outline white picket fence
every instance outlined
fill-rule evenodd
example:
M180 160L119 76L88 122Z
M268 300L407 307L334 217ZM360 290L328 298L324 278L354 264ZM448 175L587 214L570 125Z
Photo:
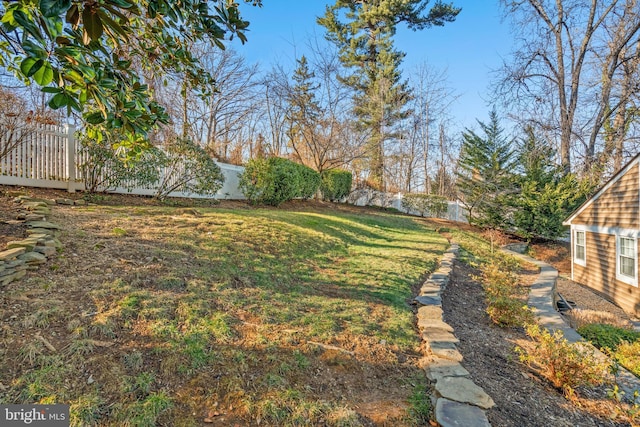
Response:
M77 166L81 158L81 148L75 138L75 128L71 125L58 126L52 125L32 125L28 131L18 130L22 135L13 134L21 140L4 158L0 159L0 184L22 186L46 188L65 189L72 192L85 190L85 185L78 170ZM238 187L240 174L244 171L244 167L221 163L217 163L225 178L223 186L212 198L219 199L245 199ZM127 194L144 195L156 195L156 189L152 187L142 188L111 188L110 192ZM169 197L199 197L194 194L178 192L171 192ZM9 140L0 140L0 148L7 144Z

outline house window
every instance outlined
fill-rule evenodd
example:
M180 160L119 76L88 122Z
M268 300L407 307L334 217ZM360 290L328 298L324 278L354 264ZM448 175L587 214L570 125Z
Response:
M623 237L619 236L617 243L617 279L633 285L637 285L637 242L635 238L631 237Z
M586 254L585 235L585 231L575 231L574 242L574 262L581 265L586 266Z

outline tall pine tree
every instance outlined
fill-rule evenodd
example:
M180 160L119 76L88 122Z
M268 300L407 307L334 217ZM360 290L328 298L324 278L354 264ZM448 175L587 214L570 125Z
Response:
M314 162L309 160L313 158L313 146L316 138L315 131L321 113L319 104L315 97L315 91L319 86L313 82L315 75L309 68L307 58L304 56L297 60L298 65L292 77L294 84L287 95L287 101L289 105L289 110L286 117L289 127L287 131L287 135L292 148L301 162L305 165L316 168Z
M592 188L587 179L579 182L573 174L564 174L562 167L554 163L555 152L547 142L536 137L532 129L528 127L525 131L525 137L521 139L518 149L520 172L517 180L520 192L513 195L512 202L514 209L513 216L516 233L525 238L546 238L551 239L559 237L564 231L563 220L586 199Z
M504 130L500 127L497 113L494 109L490 114L490 120L488 124L478 121L485 136L480 136L468 129L463 134L463 143L461 150L458 167L458 187L462 196L462 203L467 208L469 223L484 227L502 229L508 228L510 220L509 200L511 195L518 192L513 173L516 163L511 141L504 136Z
M327 29L327 39L339 46L341 63L354 71L351 75L344 78L344 82L355 90L355 111L362 126L369 134L368 152L369 162L369 180L374 187L384 190L384 142L394 135L390 131L395 123L403 117L405 105L409 99L409 92L406 82L402 82L399 67L405 54L393 47L393 37L399 24L404 23L413 30L420 30L434 25L439 26L454 20L460 10L452 5L437 1L433 7L427 11L429 0L337 0L333 6L327 6L325 16L318 18L318 23Z

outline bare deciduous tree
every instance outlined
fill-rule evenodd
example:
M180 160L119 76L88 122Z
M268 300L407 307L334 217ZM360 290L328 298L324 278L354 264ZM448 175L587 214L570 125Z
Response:
M636 0L502 0L507 15L513 19L515 29L520 32L520 44L511 61L504 65L500 73L497 96L524 107L518 112L526 117L520 118L557 136L561 164L565 172L572 170L572 155L576 155L577 144L582 144L585 165L590 166L595 158L596 140L608 118L614 115L621 102L611 102L612 89L615 79L624 63L621 59L624 52L629 52L630 43L635 43L638 33ZM580 104L583 99L591 102Z
M30 138L36 130L38 124L57 124L56 115L50 111L31 108L32 107L27 100L16 92L0 86L0 159L7 157L12 151Z

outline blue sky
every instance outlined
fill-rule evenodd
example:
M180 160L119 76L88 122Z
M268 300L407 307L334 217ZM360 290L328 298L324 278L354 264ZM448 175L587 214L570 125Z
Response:
M502 59L507 57L511 48L511 38L507 24L501 22L501 12L497 0L452 0L455 5L463 9L455 22L446 25L417 32L401 29L396 36L396 46L407 54L403 66L406 72L425 62L438 69L446 68L450 85L461 96L451 110L456 128L475 127L475 119L486 120L490 108L485 101L488 97L488 87L491 77L490 71L500 66ZM233 47L251 62L259 62L266 66L279 62L287 66L295 62L295 57L304 53L306 40L315 34L321 38L325 30L316 24L316 17L323 14L326 6L334 2L323 0L263 0L263 8L242 7L242 16L251 22L248 42L243 46L235 42Z

